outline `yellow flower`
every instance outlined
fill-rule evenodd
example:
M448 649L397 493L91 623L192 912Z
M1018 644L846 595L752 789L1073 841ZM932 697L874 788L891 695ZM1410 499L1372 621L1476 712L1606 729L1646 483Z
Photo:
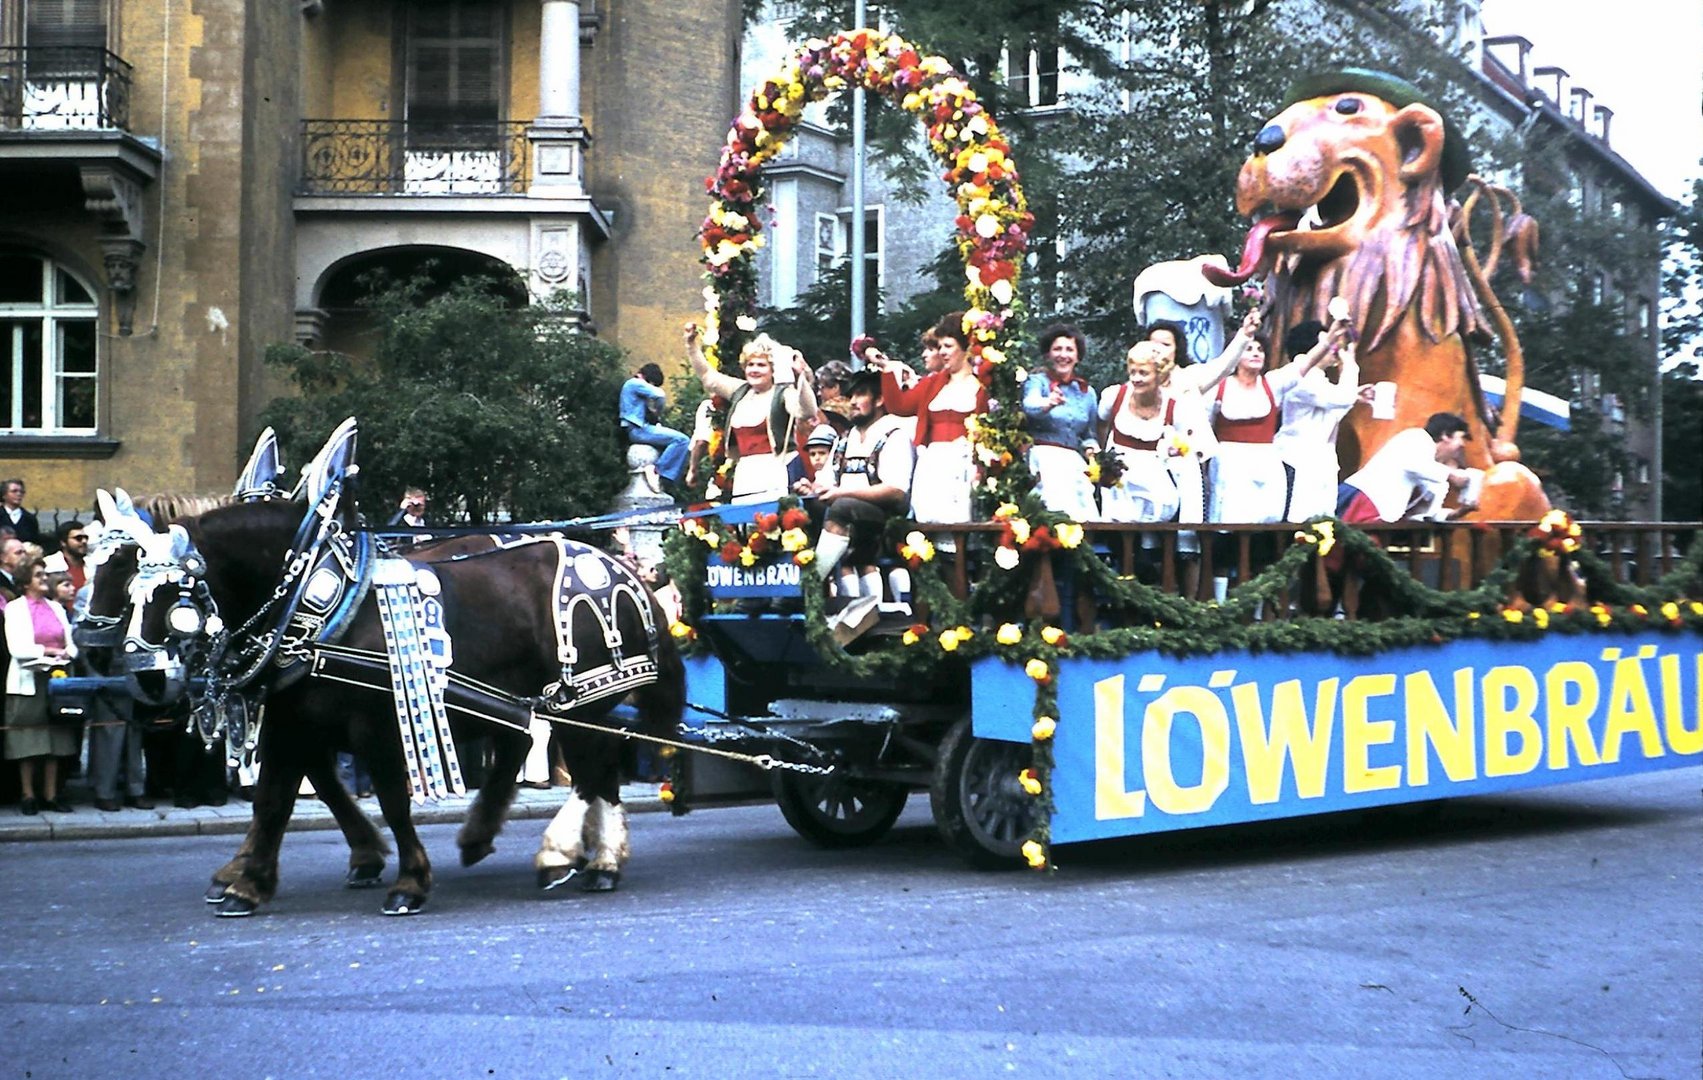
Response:
M958 639L961 642L967 642L974 637L974 632L967 626L960 625L951 631Z
M1694 601L1690 603L1690 610L1695 615L1703 616L1703 601Z
M757 561L757 555L750 547L746 547L740 552L739 560L742 566L749 567L754 566Z
M1677 621L1680 617L1680 612L1677 603L1669 601L1660 606L1660 614L1665 618L1671 621Z
M1480 613L1476 611L1467 612L1466 618L1470 621L1474 621L1480 619Z
M1039 795L1043 789L1043 785L1032 769L1023 769L1019 775L1019 784L1028 795Z
M1035 658L1028 661L1025 667L1025 674L1033 680L1039 683L1044 683L1050 679L1050 668L1045 660Z
M1612 616L1606 611L1601 611L1596 614L1596 618L1600 626L1608 626L1612 621Z
M1555 613L1564 613L1568 606L1559 600L1551 602L1548 606L1549 610Z
M955 630L948 630L942 632L939 636L939 643L941 648L947 652L954 652L959 646L960 642Z
M1329 521L1321 521L1314 527L1320 538L1318 546L1318 555L1322 557L1328 555L1334 547L1336 540L1334 533L1334 523Z
M1032 738L1037 741L1045 741L1052 738L1056 730L1056 721L1050 716L1040 716L1034 722L1031 730Z
M670 624L669 631L672 637L679 639L687 639L694 635L693 628L688 624L682 621L676 620Z
M1549 612L1543 608L1535 608L1532 613L1533 620L1539 629L1546 629L1549 624Z
M921 640L921 636L913 629L908 629L904 631L901 639L903 644L907 646L911 646L916 644Z
M1031 533L1031 526L1027 520L1017 516L1010 521L1014 542L1019 545L1026 543Z
M670 783L666 782L661 785L657 796L665 803L672 803L675 799L675 794Z
M1032 839L1024 842L1021 848L1022 854L1030 868L1041 869L1047 865L1047 856L1044 847L1038 842Z
M793 558L794 563L800 567L804 567L808 566L815 561L816 555L814 549L807 548L796 553Z
M1081 544L1084 538L1084 529L1082 525L1072 521L1058 523L1055 529L1055 534L1061 547L1068 549L1075 549Z
M799 552L809 546L809 540L807 534L801 529L794 528L785 531L781 534L780 541L783 550L787 552Z
M1000 626L996 634L996 640L1000 645L1011 646L1018 644L1022 636L1022 628L1014 623L1005 623Z
M1523 621L1523 612L1517 609L1505 609L1501 612L1503 617L1509 624L1517 624Z
M1010 503L1003 503L994 512L992 516L994 520L1002 520L1015 517L1019 512L1019 508L1016 504Z
M1097 457L1090 460L1084 472L1090 483L1097 484L1101 476L1101 466Z
M1057 646L1065 637L1064 632L1059 628L1055 626L1046 626L1041 631L1040 635L1043 641L1048 645Z
M1642 616L1648 616L1648 611L1646 607L1640 604L1630 604L1630 610L1635 614Z

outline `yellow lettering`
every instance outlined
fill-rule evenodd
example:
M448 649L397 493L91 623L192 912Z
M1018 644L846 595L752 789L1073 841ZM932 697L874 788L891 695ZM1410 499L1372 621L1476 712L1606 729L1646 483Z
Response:
M1095 810L1097 820L1109 820L1143 816L1147 796L1141 789L1127 790L1125 786L1126 755L1125 750L1125 676L1119 675L1096 682L1094 689L1095 713Z
M1170 689L1146 708L1142 733L1143 776L1154 807L1169 814L1191 814L1208 810L1228 786L1229 762L1229 718L1218 696L1205 687L1187 686ZM1200 728L1202 771L1200 782L1184 788L1176 782L1171 761L1172 735L1175 718L1180 714L1192 715Z
M1396 723L1393 719L1369 719L1369 699L1394 695L1397 677L1392 674L1360 675L1348 682L1343 690L1343 753L1344 759L1343 790L1347 793L1393 789L1401 784L1401 769L1399 765L1370 768L1368 759L1370 746L1393 743Z
M1642 665L1643 653L1641 648L1637 654L1615 661L1609 696L1607 718L1601 754L1604 762L1615 762L1620 760L1622 743L1627 734L1638 734L1641 751L1646 758L1660 757L1664 753L1655 721L1653 703Z
M1595 766L1601 760L1588 724L1600 701L1600 690L1595 668L1587 661L1570 661L1555 664L1545 675L1547 768L1564 769L1569 766L1569 741L1575 747L1578 764ZM1569 691L1577 691L1576 698Z
M1691 754L1703 752L1703 652L1696 657L1697 671L1698 709L1692 714L1698 718L1697 726L1688 729L1685 725L1681 679L1681 657L1676 654L1662 655L1660 662L1665 728L1668 747L1675 754Z
M1541 731L1534 717L1538 699L1538 687L1535 675L1527 667L1503 666L1488 670L1483 681L1485 776L1508 776L1525 774L1537 766L1541 753ZM1517 737L1518 749L1510 749L1510 736ZM1509 701L1510 690L1514 700Z
M1457 782L1475 779L1477 774L1475 743L1473 676L1471 669L1458 669L1454 674L1455 714L1452 718L1429 672L1420 671L1409 674L1404 679L1406 716L1407 782L1409 786L1423 786L1429 782L1430 751L1434 751L1448 780Z
M1299 798L1318 798L1324 794L1339 679L1331 678L1320 681L1315 692L1314 713L1316 724L1309 720L1300 680L1284 681L1273 688L1271 721L1268 736L1257 684L1240 684L1231 690L1247 777L1250 801L1255 805L1279 801L1285 759L1292 762Z

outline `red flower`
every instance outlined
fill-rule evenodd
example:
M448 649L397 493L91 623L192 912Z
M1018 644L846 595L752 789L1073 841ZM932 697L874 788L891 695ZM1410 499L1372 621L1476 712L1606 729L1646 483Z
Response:
M772 513L760 513L755 516L755 523L758 531L762 533L773 531L779 528L780 519L778 514Z
M743 549L740 543L732 539L723 543L719 551L719 556L723 562L730 565L738 562Z
M780 520L780 527L785 530L805 527L809 522L809 513L800 508L794 507L785 511Z

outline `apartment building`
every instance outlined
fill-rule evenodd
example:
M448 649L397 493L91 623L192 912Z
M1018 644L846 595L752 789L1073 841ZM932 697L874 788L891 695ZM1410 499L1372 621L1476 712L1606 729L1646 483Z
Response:
M217 490L231 483L265 402L282 389L261 363L267 345L287 340L360 352L359 279L372 269L408 274L429 261L440 275L480 274L512 280L518 301L567 289L578 296L580 323L644 359L673 357L681 321L702 307L694 234L705 207L702 180L713 168L738 96L740 9L732 0L292 0L5 0L0 6L0 436L0 473L28 476L32 505L86 506L94 486L121 484L133 490Z

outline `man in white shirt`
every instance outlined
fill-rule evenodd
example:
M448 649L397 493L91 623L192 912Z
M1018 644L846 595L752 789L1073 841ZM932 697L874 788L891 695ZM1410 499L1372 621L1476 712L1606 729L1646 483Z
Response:
M1337 515L1344 523L1394 522L1404 520L1446 520L1477 505L1469 496L1479 471L1461 467L1465 441L1471 438L1465 419L1451 413L1437 413L1429 417L1424 427L1404 430L1389 440L1360 470L1349 477L1339 488ZM1452 490L1464 489L1459 508L1445 508L1444 503Z

